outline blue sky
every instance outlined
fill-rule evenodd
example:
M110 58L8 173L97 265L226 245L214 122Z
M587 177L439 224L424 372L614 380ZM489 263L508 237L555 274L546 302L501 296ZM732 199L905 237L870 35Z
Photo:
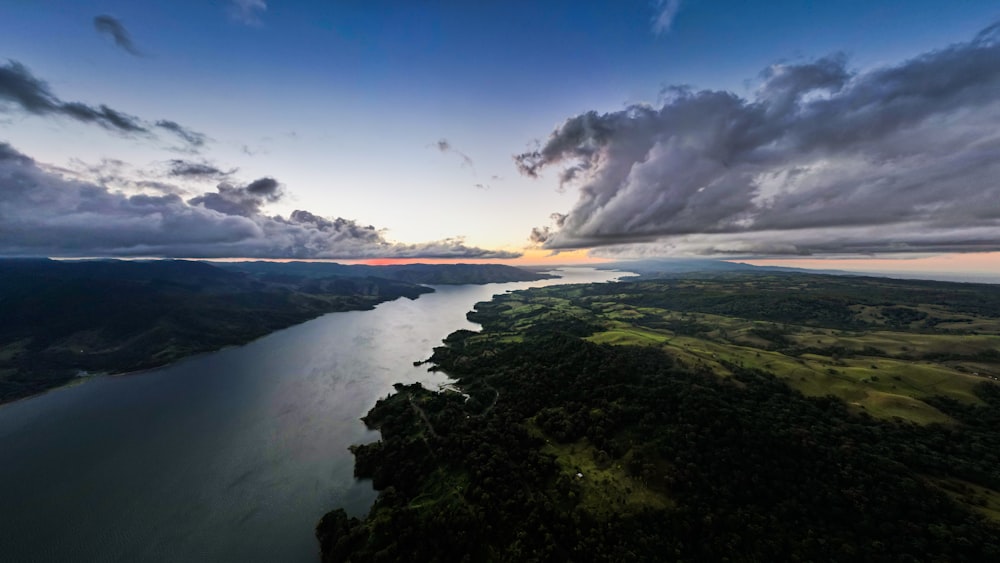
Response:
M59 115L33 114L0 97L0 140L37 163L39 174L57 174L128 194L141 189L87 170L107 160L120 161L118 175L174 184L182 198L190 199L224 181L237 188L267 176L281 183L281 195L261 202L259 212L287 217L296 209L331 219L342 217L379 230L377 255L395 255L396 242L440 250L444 240L459 258L468 247L523 253L532 229L549 223L552 212L573 215L586 182L560 187L557 168L547 168L537 179L520 174L512 156L533 149L568 119L588 111L617 112L634 103L660 105L664 86L679 85L730 92L751 102L762 84L761 72L772 64L807 64L832 53L845 53L847 68L857 73L898 65L915 56L969 40L1000 18L996 2L763 2L691 0L676 2L509 1L505 2L361 1L283 2L278 0L134 2L46 0L13 0L0 7L0 57L20 63L62 101L107 106L151 123L166 118L209 139L195 150L163 135L135 136ZM178 159L209 164L232 175L194 180L163 175L164 163ZM112 35L95 30L94 17L108 14L128 32L139 57L115 45ZM677 8L668 30L654 31L655 18L672 4ZM656 253L655 238L644 237L642 254ZM121 253L159 252L147 241L146 246ZM365 250L357 245L350 256L361 257ZM586 250L584 243L560 250ZM419 256L422 247L401 252Z

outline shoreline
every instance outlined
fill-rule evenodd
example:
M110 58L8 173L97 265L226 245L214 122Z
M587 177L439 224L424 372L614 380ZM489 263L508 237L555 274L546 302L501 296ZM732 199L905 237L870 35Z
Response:
M62 384L47 388L41 391L10 400L0 401L0 410L6 406L76 386L86 384L88 380L109 377L114 378L136 376L177 365L183 362L229 349L242 347L281 331L301 325L332 314L360 311L370 311L383 304L405 298L413 300L418 299L423 295L435 292L434 287L422 286L430 290L422 293L413 298L403 295L381 301L368 307L329 311L269 331L246 341L228 344L215 349L198 351L190 354L181 355L159 364L125 371L115 371L93 372L82 375L75 375Z
M482 282L463 284L414 284L427 290L413 297L402 295L389 299L382 300L369 306L324 312L312 317L272 330L246 341L224 345L218 348L181 355L156 365L130 370L93 372L83 376L77 375L72 377L62 384L47 388L38 392L13 399L0 402L0 409L8 405L38 397L54 392L84 384L89 380L96 378L110 377L114 378L136 376L173 366L185 361L195 359L205 355L217 353L227 349L245 346L270 335L320 318L332 314L359 311L371 311L383 304L395 301L402 298L415 300L427 294L437 292L436 286L451 287L463 285L483 286L496 284L519 283L523 282L499 281L495 282ZM534 273L545 276L532 281L541 281L553 279L560 279L564 277L558 273L561 267L543 272ZM427 363L430 359L420 362Z

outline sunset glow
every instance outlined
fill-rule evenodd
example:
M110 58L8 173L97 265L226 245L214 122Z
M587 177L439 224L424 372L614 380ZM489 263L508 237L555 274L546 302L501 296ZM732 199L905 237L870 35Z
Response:
M708 2L547 2L526 13L502 3L389 3L377 9L363 3L307 2L291 6L260 0L149 2L16 2L6 15L5 60L0 63L0 187L18 187L0 192L0 256L306 260L375 264L494 262L536 266L666 258L744 259L752 263L880 271L1000 272L1000 150L994 140L1000 123L1000 36L995 3L967 2L947 10L925 0L866 3L724 2L724 10Z

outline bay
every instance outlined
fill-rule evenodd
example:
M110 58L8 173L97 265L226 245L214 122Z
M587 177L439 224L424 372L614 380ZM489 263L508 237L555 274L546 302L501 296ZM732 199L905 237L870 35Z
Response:
M89 378L81 383L0 407L0 560L16 562L95 561L248 561L317 562L318 548L312 527L327 510L342 506L353 516L364 516L376 496L369 482L354 480L350 445L379 439L358 420L398 382L420 381L434 389L448 380L412 363L427 358L444 337L456 329L478 329L464 317L474 304L506 291L547 285L609 281L623 274L587 268L565 268L558 279L516 283L435 287L435 293L383 303L373 310L333 313L236 347L188 359L157 370L126 376Z

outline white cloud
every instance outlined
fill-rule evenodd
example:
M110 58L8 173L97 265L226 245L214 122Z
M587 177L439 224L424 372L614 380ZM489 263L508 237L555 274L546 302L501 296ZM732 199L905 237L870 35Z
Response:
M256 26L262 23L261 18L264 12L266 12L268 7L266 0L230 0L229 11L230 16L236 21L243 24Z
M681 4L681 0L656 0L655 4L656 14L653 19L653 31L658 35L664 33L669 32L680 8Z

